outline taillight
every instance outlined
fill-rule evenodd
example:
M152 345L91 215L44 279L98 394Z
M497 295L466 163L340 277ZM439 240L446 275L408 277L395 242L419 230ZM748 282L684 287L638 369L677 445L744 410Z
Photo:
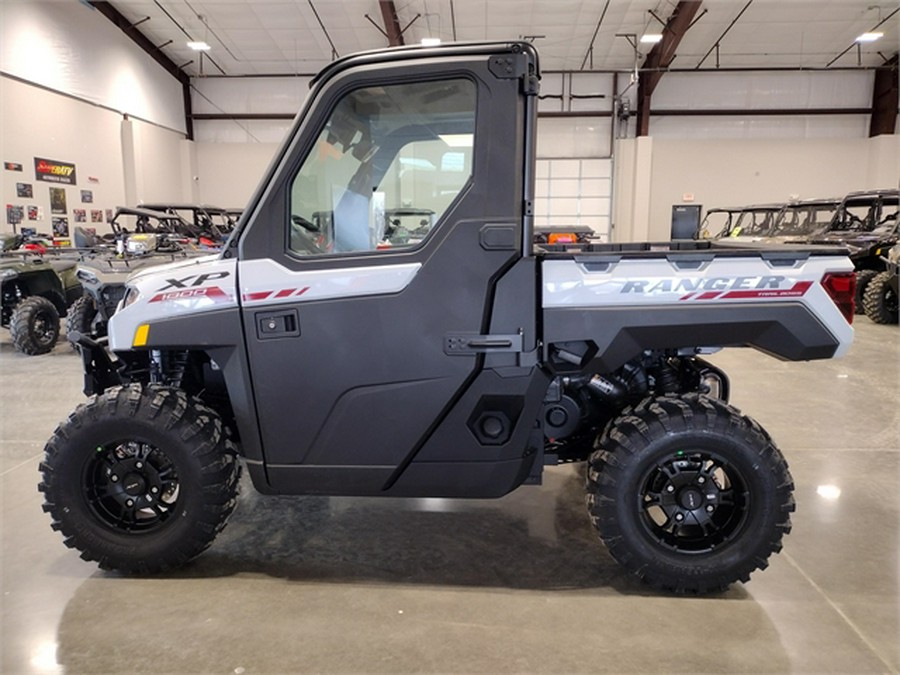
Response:
M855 302L856 276L854 272L843 272L841 273L828 273L823 276L821 283L833 301L849 324L852 324L855 311Z
M548 244L575 244L577 240L576 234L567 232L565 233L552 233L548 235Z

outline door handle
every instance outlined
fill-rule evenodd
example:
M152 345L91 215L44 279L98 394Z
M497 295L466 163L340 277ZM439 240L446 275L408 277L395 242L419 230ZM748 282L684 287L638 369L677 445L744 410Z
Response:
M454 333L445 336L444 345L444 352L448 355L466 355L474 353L497 352L523 352L523 339L522 334L488 334Z
M295 337L300 335L299 320L297 310L293 309L274 312L258 312L255 314L257 337L261 340L272 339L286 337Z
M508 338L486 338L482 339L468 339L468 347L471 349L507 349L512 347L512 340Z

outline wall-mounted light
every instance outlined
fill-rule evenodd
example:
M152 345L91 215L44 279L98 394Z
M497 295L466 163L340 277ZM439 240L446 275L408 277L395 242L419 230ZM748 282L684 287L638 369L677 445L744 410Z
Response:
M211 48L209 44L204 41L188 41L187 46L191 49L197 51L209 51Z
M640 38L640 42L646 44L654 44L660 42L664 36L661 34L646 33Z
M860 35L854 40L857 42L873 42L883 37L883 33L879 32L868 32Z

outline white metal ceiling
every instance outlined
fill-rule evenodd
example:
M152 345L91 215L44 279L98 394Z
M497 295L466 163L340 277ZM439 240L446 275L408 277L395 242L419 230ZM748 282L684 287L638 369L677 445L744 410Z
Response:
M317 71L338 55L387 46L378 0L113 0L112 4L190 75L309 74ZM871 67L880 65L900 49L900 2L896 0L755 0L706 0L679 46L672 68L742 68L746 67L779 68ZM667 20L677 2L670 0L394 0L406 44L414 44L428 36L444 40L533 39L539 48L544 70L627 70L635 66L635 52L623 34L641 35L662 30L657 17ZM880 24L881 40L856 47L854 38ZM187 39L204 40L213 48L203 57L186 47ZM649 45L638 45L646 53Z

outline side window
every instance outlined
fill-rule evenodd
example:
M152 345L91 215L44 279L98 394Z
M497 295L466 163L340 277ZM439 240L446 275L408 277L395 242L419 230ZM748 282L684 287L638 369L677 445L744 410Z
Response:
M429 233L471 177L475 121L476 85L465 78L355 89L340 99L292 182L290 193L289 249L302 256L392 250L417 246Z

